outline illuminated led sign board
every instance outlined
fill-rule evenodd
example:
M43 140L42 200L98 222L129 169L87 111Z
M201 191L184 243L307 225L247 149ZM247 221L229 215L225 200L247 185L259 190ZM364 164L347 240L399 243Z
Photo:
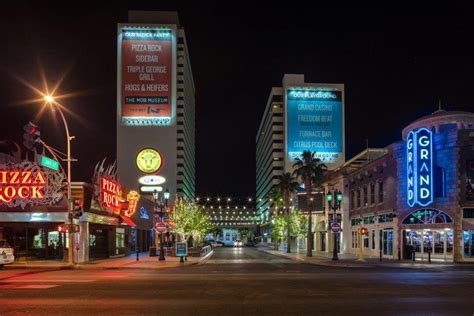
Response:
M115 214L119 214L121 209L122 191L121 186L114 180L110 179L106 177L101 177L100 179L101 197L100 201L102 205L102 208Z
M166 182L166 180L164 177L156 175L149 175L141 177L138 180L139 183L145 185L160 185Z
M145 148L138 153L136 159L136 165L138 169L144 173L150 174L158 172L162 168L163 164L163 160L161 154L157 150L150 148Z
M163 191L163 187L159 186L141 186L140 189L141 192L148 193L158 191L156 192L161 192Z
M150 126L171 125L175 100L175 45L175 29L162 25L119 25L118 44L118 64L119 105L121 112L121 121L122 125L141 126Z
M433 201L433 196L434 192L433 187L433 139L432 132L424 127L415 131L410 131L407 136L406 140L407 160L407 201L409 206L412 207L415 205L425 206L430 205Z
M324 163L332 164L336 166L344 163L343 116L343 96L342 91L331 88L317 87L289 87L286 94L287 106L287 151L289 159L294 159L301 156L303 151L310 151L316 153L315 157L320 159Z
M64 184L64 174L48 169L43 169L37 164L28 161L24 161L16 164L0 164L0 203L11 207L15 207L19 206L23 208L27 205L52 205L58 202L62 199L63 195L61 190Z

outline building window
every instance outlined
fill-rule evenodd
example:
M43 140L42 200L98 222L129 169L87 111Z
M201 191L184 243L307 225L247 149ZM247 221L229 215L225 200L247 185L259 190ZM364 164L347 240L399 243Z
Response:
M463 231L464 249L464 257L467 258L474 258L474 230L470 230L468 231Z
M367 185L364 185L363 188L363 205L365 208L368 204L368 189Z
M283 100L283 96L281 95L273 95L272 97L272 101L275 102L282 102Z
M382 203L384 200L384 186L383 181L379 181L378 184L378 203Z
M364 248L367 248L368 250L369 246L369 236L367 235L363 235L363 242Z
M474 208L464 208L463 211L463 218L474 218Z
M361 204L361 190L359 187L357 190L357 208L360 208Z
M370 203L371 205L375 204L375 185L376 184L372 183L370 185Z
M371 234L372 241L371 246L372 250L376 249L375 248L375 236L376 232L377 231L373 230L372 229Z
M356 226L361 225L359 224L363 221L362 220L361 218L355 218L351 219L351 224L352 226Z
M392 213L386 213L388 214L383 214L379 215L378 220L379 224L380 223L392 222L393 220L394 214Z
M358 232L356 231L352 231L352 248L358 248Z
M373 216L367 216L363 218L363 221L365 225L374 224L375 222L375 217Z

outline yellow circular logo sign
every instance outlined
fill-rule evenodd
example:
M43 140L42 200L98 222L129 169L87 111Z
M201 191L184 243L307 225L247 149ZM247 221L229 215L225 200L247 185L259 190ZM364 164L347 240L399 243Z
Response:
M138 154L136 158L136 164L139 170L145 173L149 174L157 172L163 165L163 161L161 156L159 152L155 150L150 148L142 149Z

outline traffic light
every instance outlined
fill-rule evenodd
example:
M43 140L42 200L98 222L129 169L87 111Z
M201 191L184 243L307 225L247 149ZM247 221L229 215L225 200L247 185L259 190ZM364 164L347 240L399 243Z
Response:
M333 194L330 192L328 192L326 196L326 198L328 202L332 202L333 198Z
M82 200L78 199L74 199L73 204L73 211L72 209L73 217L77 219L78 219L82 216L83 212L82 211L82 207L83 203Z
M337 201L340 202L342 201L343 197L343 195L341 191L338 191L336 195L337 197Z
M38 126L30 122L27 123L29 124L24 125L23 130L24 128L24 133L23 137L24 139L23 143L26 148L30 150L32 150L39 145L41 141L40 134L40 130Z
M361 229L360 227L361 235L368 235L368 229L364 227L362 227Z

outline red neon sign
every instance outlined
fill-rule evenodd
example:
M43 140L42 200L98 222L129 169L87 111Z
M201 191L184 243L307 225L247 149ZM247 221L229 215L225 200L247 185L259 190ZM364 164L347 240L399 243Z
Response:
M45 188L47 184L47 178L43 172L22 171L16 170L0 170L0 203L3 203L7 204L12 202L16 199L29 200L41 200L45 198Z
M104 209L114 212L116 214L120 214L121 204L122 192L120 184L112 180L105 177L100 177L101 198L101 202Z

